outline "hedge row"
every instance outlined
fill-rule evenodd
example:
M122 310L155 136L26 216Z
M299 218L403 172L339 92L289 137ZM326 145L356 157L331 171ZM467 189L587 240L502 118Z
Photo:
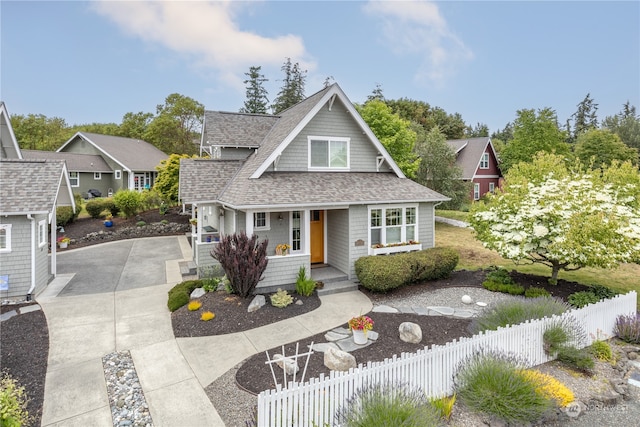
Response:
M366 256L358 259L355 264L355 271L359 281L365 288L377 292L385 292L406 285L448 277L455 268L459 260L459 255L455 250L448 248L432 248L421 251L382 256Z

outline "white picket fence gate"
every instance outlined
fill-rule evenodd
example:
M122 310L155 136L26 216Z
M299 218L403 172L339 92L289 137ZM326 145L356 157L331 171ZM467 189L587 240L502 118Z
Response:
M491 351L516 354L525 359L531 367L550 361L550 357L544 352L542 336L547 324L554 321L555 317L541 319L482 333L438 346L426 347L416 353L405 353L380 362L362 364L346 372L332 371L328 377L323 375L303 383L289 383L288 388L264 391L258 395L258 411L257 418L259 427L319 426L332 425L335 413L355 392L366 384L379 383L402 383L421 388L428 397L441 397L453 394L453 378L460 363L478 351ZM616 318L620 315L631 315L636 313L637 296L635 291L564 313L560 318L572 316L583 326L587 334L586 345L590 345L595 339L606 339L612 337Z

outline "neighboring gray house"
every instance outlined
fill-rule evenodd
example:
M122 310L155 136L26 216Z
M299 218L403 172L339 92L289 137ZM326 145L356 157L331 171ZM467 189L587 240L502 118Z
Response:
M89 189L98 189L104 197L121 189L131 189L139 191L153 187L157 174L156 167L164 160L168 159L168 155L149 143L136 139L82 132L78 132L57 150L58 156L65 156L69 171L69 177L73 191L84 196ZM95 156L93 161L90 157L82 156Z
M294 283L300 266L330 265L350 279L355 277L354 261L363 256L434 247L434 206L448 198L406 178L338 85L333 84L276 116L206 112L201 151L214 154L212 159L181 159L179 198L183 204L192 206L198 224L192 228L193 259L199 267L214 264L210 252L220 235L243 231L269 240L269 264L260 288L286 287ZM292 246L287 256L276 256L276 248L280 243ZM245 158L239 159L238 151L244 149Z
M75 210L75 205L69 183L65 162L52 160L24 160L12 130L9 117L3 104L0 104L0 113L2 158L0 160L0 298L30 299L42 290L56 276L56 206L70 206Z

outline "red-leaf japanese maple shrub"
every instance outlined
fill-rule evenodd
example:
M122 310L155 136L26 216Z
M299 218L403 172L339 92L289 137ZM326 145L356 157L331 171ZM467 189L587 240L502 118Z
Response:
M211 256L219 262L223 268L233 290L233 293L237 294L244 298L251 296L258 283L262 279L268 263L266 252L268 240L258 241L258 237L255 235L248 237L245 232L222 236L219 243L214 248L211 252Z

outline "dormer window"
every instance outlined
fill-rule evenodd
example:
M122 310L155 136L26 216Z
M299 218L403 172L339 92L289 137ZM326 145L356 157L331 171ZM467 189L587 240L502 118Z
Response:
M309 165L309 169L336 170L349 170L349 159L350 139L337 137L320 137L310 136L308 139Z
M489 169L489 153L485 152L482 157L481 160L480 165L480 169Z

